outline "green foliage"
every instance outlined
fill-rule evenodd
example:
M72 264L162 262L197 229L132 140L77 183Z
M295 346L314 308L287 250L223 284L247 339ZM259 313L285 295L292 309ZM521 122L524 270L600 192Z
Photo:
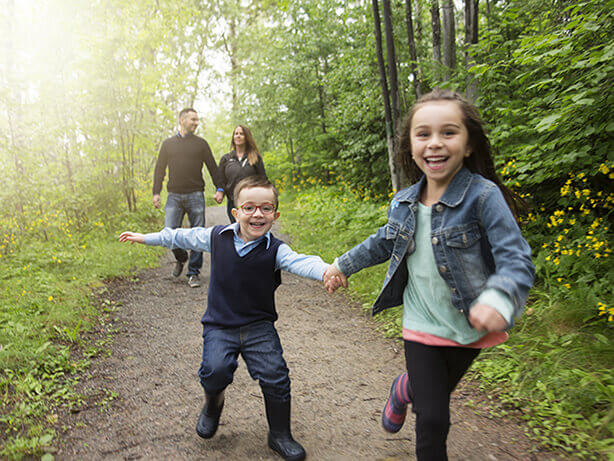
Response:
M233 2L150 0L135 3L106 0L87 5L79 0L35 2L29 7L13 1L0 15L8 31L2 48L3 84L0 93L0 170L4 172L0 214L0 368L2 457L41 454L50 442L55 403L78 404L79 397L70 390L71 381L88 362L74 360L68 353L96 323L101 309L90 297L91 284L155 261L154 253L114 244L114 234L122 228L159 230L162 212L150 207L150 178L158 143L174 130L176 112L217 89L203 86L220 77L208 53L219 50L230 60L231 114L203 114L214 153L226 152L233 120L250 125L264 154L268 173L284 191L281 217L300 250L321 254L328 262L382 225L390 183L370 2L323 0ZM612 338L614 322L614 276L611 269L614 160L612 145L614 97L610 87L614 77L614 1L567 0L552 2L510 0L480 4L479 42L469 50L470 66L441 83L442 67L432 61L429 8L426 2L413 2L419 73L425 88L440 85L464 90L469 75L475 79L479 96L477 103L489 128L499 174L532 205L521 223L534 252L538 281L527 316L520 320L508 345L488 352L478 364L478 377L512 409L521 409L537 440L580 456L597 457L612 448ZM393 19L403 113L414 99L410 81L403 2L393 2ZM382 265L351 277L352 292L367 307L377 294L385 269ZM399 336L399 309L378 316L385 334ZM83 351L86 358L99 354L104 345L94 345ZM458 46L459 63L465 47Z
M103 344L86 344L87 333L101 326L101 317L110 307L108 302L101 305L92 292L103 280L133 273L135 267L151 266L157 263L159 253L139 246L120 244L116 240L120 231L131 229L158 229L162 224L162 212L121 213L92 216L81 221L80 229L57 209L44 214L31 213L27 228L11 227L13 223L0 220L0 229L11 228L11 235L0 234L6 243L1 257L0 282L0 391L2 397L0 407L0 456L18 459L25 455L40 455L51 443L55 434L51 428L57 419L56 407L80 405L81 398L73 389L90 358L98 354ZM144 202L150 199L142 190L139 194ZM83 350L83 358L75 355L75 350Z
M480 104L488 120L493 120L492 141L500 147L503 158L515 161L514 178L522 184L523 191L532 193L548 212L555 210L559 199L559 189L567 179L570 171L583 175L588 181L585 187L596 193L603 190L612 193L607 180L600 175L600 169L614 161L611 147L614 98L609 88L614 76L614 46L610 40L614 31L613 1L599 2L572 1L562 2L560 9L552 9L544 4L540 8L531 3L513 2L497 16L492 28L486 31L477 48L479 64L473 69L480 82ZM510 22L520 20L514 27Z
M380 202L364 198L344 184L325 188L317 185L308 184L284 192L280 198L281 221L284 232L290 234L293 248L301 252L320 255L326 262L332 262L334 258L361 241L385 222L386 212ZM374 299L378 292L385 273L386 266L382 265L359 272L350 279L352 293L356 295L357 300L363 302ZM334 235L323 235L323 229L334 230Z
M243 51L244 70L237 84L243 96L239 116L250 125L267 155L274 153L275 160L289 166L284 170L291 181L296 182L308 178L330 182L331 171L335 181L341 178L356 187L361 186L377 194L386 193L389 184L383 115L380 108L379 84L373 77L377 72L370 19L363 4L336 0L317 1L308 0L299 2L287 2L265 21L260 22L244 32L252 37Z

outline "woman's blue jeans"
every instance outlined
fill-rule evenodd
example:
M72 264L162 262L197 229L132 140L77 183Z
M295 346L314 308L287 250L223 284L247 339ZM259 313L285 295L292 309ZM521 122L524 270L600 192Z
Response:
M207 394L216 394L223 391L226 387L232 383L234 373L238 365L238 355L241 354L247 366L248 371L253 380L258 380L264 395L278 401L286 401L290 399L290 385L289 372L283 354L281 343L277 332L273 324L269 321L259 321L237 328L224 328L205 326L203 330L203 345L202 360L199 372L200 382Z
M205 201L203 191L191 192L193 193L182 194L169 192L165 207L165 226L173 229L181 226L186 213L191 227L205 227ZM194 275L198 275L202 266L203 258L201 252L191 250L189 256L189 260L187 276ZM188 260L188 254L186 250L178 248L172 250L177 261L184 263Z

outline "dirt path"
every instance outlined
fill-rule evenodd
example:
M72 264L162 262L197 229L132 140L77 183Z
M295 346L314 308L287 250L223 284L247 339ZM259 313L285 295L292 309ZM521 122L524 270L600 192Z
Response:
M141 459L164 460L259 460L280 459L266 445L267 428L262 397L258 384L251 380L242 361L226 394L226 403L218 432L212 440L201 440L193 430L204 398L197 375L201 352L201 326L199 322L205 306L210 258L205 254L201 289L190 289L183 278L175 279L171 276L172 264L170 256L164 258L160 268L141 272L138 283L124 282L114 285L109 296L121 306L113 315L110 327L116 329L110 355L95 360L81 388L88 402L78 413L62 415L59 423L61 444L55 457L64 460L126 460ZM384 339L375 331L370 320L340 294L329 295L319 283L284 273L282 286L277 291L278 327L292 379L293 411L293 433L313 460L381 460L414 459L413 417L397 435L386 434L380 427L380 418L391 380L404 368L401 343ZM462 403L473 393L471 386L464 386L453 398L452 426L449 438L450 460L520 460L553 458L533 455L521 425L512 421L496 422L476 414ZM207 209L207 225L226 223L224 208ZM110 395L116 395L105 405L98 405Z

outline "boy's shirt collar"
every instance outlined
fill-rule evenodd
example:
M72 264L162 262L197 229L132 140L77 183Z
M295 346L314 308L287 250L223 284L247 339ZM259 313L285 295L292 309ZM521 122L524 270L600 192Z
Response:
M259 243L261 240L266 238L267 242L266 247L268 249L270 245L271 241L271 235L270 231L269 231L261 237L255 240L246 242L239 236L239 223L234 223L228 225L222 229L220 233L232 230L234 233L235 238L241 240L244 245L253 244Z

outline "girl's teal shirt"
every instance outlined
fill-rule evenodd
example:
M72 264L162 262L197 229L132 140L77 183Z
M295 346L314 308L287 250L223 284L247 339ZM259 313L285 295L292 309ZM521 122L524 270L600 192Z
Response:
M514 313L508 327L513 325L513 317L521 314L534 278L534 266L531 260L531 249L521 233L517 223L498 187L492 182L463 168L454 177L440 200L432 206L430 235L432 248L437 269L450 291L452 305L466 316L475 300L487 289L495 289L503 293L512 302ZM343 273L348 276L364 268L389 261L389 265L382 289L373 306L373 315L387 308L403 304L403 296L408 280L406 258L415 251L416 218L420 192L426 181L424 176L419 182L398 192L392 200L388 212L388 222L364 241L338 258L335 263Z

